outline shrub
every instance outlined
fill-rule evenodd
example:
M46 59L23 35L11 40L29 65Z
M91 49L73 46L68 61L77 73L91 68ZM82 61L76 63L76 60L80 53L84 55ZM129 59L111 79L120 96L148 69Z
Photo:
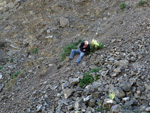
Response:
M10 60L11 64L13 62L13 58L11 58Z
M20 71L17 72L12 74L11 75L11 79L13 79L19 75L20 73Z
M78 44L83 42L85 40L80 40L82 39L78 40L78 41L68 45L64 47L63 46L63 51L64 51L61 55L61 61L64 61L67 55L68 57L70 54L72 49L77 49Z
M91 69L90 73L91 72L98 72L98 71L103 69L103 67L99 67L101 68L95 68Z
M79 80L80 86L82 88L89 84L93 82L94 80L93 76L90 76L89 73L90 72L86 73L85 73L83 77L84 78Z
M0 70L4 68L2 67L0 67Z
M105 47L105 45L100 42L96 42L98 41L93 39L90 45L91 46L90 51L91 52L93 52L101 48Z
M120 8L123 12L126 7L126 3L125 2L121 4L120 3Z
M32 53L36 53L35 54L38 52L38 48L34 48L32 51Z
M141 0L138 2L138 6L143 6L141 5L147 4L147 0Z

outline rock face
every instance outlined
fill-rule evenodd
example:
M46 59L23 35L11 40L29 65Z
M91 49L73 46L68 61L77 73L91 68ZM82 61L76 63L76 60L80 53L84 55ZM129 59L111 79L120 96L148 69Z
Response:
M150 48L150 20L149 22L150 15L149 0L146 4L138 5L138 1L132 0L125 0L126 8L122 9L121 8L122 1L108 0L0 0L0 108L0 112L5 113L16 112L33 113L37 112L48 113L92 113L101 112L101 106L105 112L119 113L127 113L142 112L140 113L150 112ZM79 39L88 40L90 43L93 38L105 44L105 48L100 49L90 54L83 57L81 62L77 67L74 63L78 56L75 56L73 60L69 61L69 55L62 63L60 54L63 54L63 47L76 41ZM81 88L81 79L83 78L84 74L90 72L90 76L93 76L94 81L83 88ZM91 69L97 68L102 68L100 71L91 71ZM112 99L112 95L116 96Z

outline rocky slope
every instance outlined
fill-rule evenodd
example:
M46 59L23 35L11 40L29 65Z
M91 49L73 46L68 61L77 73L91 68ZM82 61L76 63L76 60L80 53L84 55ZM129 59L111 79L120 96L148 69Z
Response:
M125 0L126 6L123 12L119 6L125 1L121 0L111 1L113 0L33 0L0 0L0 71L0 113L19 113L17 112L29 113L41 112L46 113L95 113L99 111L98 108L100 108L99 103L103 105L104 112L119 113L136 113L134 112L145 113L150 112L150 48L150 14L149 1L145 4L138 6L139 0ZM82 61L78 66L74 65L75 59L79 56L75 56L74 61L70 62L67 58L63 63L59 54L63 52L62 47L78 40L78 39L82 39L90 41L93 39L100 41L106 45L106 47L84 57ZM83 77L84 73L89 72L92 68L104 67L98 72L91 73L92 76L98 75L98 80L83 88L79 87L79 79ZM114 92L115 96L113 103L108 103L109 94ZM108 106L111 108L107 111L104 106Z

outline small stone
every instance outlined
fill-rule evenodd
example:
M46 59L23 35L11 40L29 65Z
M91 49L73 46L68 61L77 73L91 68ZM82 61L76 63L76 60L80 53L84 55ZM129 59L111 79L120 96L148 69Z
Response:
M70 85L75 85L79 83L79 78L72 78L68 81L70 81Z
M78 110L80 108L83 101L82 97L81 99L79 99L75 102L74 106L75 110Z
M42 105L40 104L36 107L37 109L37 111L41 111L42 107Z
M129 82L125 82L120 85L123 90L126 91L130 91L130 90L132 86L133 85Z
M123 99L122 97L122 100L127 101L131 98L128 97L124 97Z
M150 107L146 107L145 110L145 111L150 112Z
M145 88L149 90L150 90L150 82L149 82L145 84Z
M110 93L114 93L116 97L117 96L119 98L121 98L125 96L125 93L124 92L121 88L117 87L113 87L115 88L110 88L109 91Z
M85 102L89 101L92 97L92 95L90 95L85 98L83 98L84 102Z
M0 73L0 79L4 78L3 77L2 73Z
M60 26L62 27L69 26L69 20L67 18L61 17L59 18L60 22Z
M68 98L72 95L73 91L72 89L65 89L63 90L64 94L64 97L67 98Z
M127 60L119 60L121 61L116 61L115 64L119 66L126 67L129 65L129 61Z
M88 103L88 104L90 107L94 107L95 106L95 102L97 102L93 99L91 99Z
M122 107L118 104L117 105L113 105L111 108L111 113L117 113L121 112Z

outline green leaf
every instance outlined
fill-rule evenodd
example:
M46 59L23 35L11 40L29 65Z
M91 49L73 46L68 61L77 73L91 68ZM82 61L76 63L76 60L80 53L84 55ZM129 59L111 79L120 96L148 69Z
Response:
M112 99L112 101L115 97L115 95L116 94L113 93L109 94L110 99Z

